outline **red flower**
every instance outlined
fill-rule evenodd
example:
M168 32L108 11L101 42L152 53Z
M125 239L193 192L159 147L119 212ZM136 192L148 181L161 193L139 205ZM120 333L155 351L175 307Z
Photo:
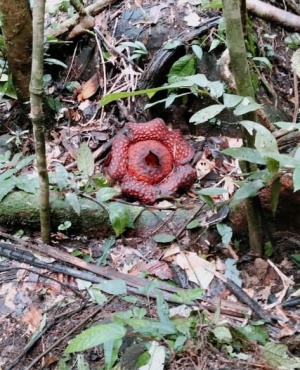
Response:
M158 196L168 196L173 194L180 189L187 189L194 183L196 176L194 169L188 163L194 154L194 150L183 137L179 130L169 131L167 127L162 119L158 118L145 123L127 123L125 133L117 135L113 141L112 145L110 162L108 168L108 173L111 178L120 182L123 194L136 198L147 204L151 204L155 202Z

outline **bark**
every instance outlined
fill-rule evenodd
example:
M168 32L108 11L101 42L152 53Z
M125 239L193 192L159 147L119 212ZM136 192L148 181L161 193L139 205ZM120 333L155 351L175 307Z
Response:
M96 237L106 237L114 234L109 219L107 211L90 199L83 198L79 198L81 211L79 216L69 204L58 192L51 192L50 196L51 216L53 232L56 232L58 226L68 220L72 224L67 233L84 235ZM37 194L31 194L21 191L16 191L7 195L0 203L0 225L7 227L21 228L24 227L33 230L38 230L40 226L39 209L39 200ZM184 227L187 222L199 211L198 207L190 210L178 209L172 213L172 211L146 210L141 207L127 205L135 228L130 232L140 237L152 235L156 231L162 232L161 229L168 219L172 220L173 225L171 230L166 228L164 230L172 234ZM175 224L176 226L176 231L172 231Z
M251 12L264 19L278 23L283 26L291 28L295 30L300 30L300 17L292 13L283 10L264 2L257 0L247 0L247 8L249 12Z
M31 67L32 30L32 19L28 0L9 1L5 0L0 0L0 9L2 24L2 28L4 39L7 58L9 69L12 74L13 83L16 90L17 97L22 109L26 112L29 112L29 87Z
M47 165L45 143L45 125L43 108L44 94L43 72L44 58L44 24L45 0L35 0L33 8L33 33L32 70L31 75L30 92L31 117L33 125L33 129L38 172L39 176L39 197L41 233L42 241L46 244L50 244L51 227L50 218L49 189L49 179L47 169Z
M255 98L248 64L241 19L240 10L240 0L223 0L223 12L226 24L226 40L229 51L232 71L236 85L238 95ZM257 197L245 199L244 204L247 216L249 239L250 248L253 253L260 255L262 254L263 236L262 229L261 210L259 206L259 201ZM243 128L243 139L245 147L253 147L255 137L251 135ZM249 167L248 162L242 162L240 163L243 173L254 172L257 170L257 166L252 163ZM242 118L248 120L257 121L256 113L249 113Z

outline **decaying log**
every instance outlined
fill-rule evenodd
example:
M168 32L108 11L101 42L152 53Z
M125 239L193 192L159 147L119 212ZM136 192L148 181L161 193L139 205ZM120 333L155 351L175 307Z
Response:
M51 214L51 224L53 232L57 231L57 227L66 221L70 221L72 225L67 232L84 235L91 235L95 237L104 237L114 234L110 223L109 216L106 210L98 204L89 199L81 198L79 199L81 211L79 216L63 197L58 192L52 192L50 196ZM21 191L16 191L7 195L0 203L0 225L17 228L26 227L32 230L39 230L39 204L37 194L31 194ZM140 236L149 235L161 225L165 224L167 220L171 218L176 227L176 232L184 225L186 221L199 210L198 206L191 210L181 209L163 211L131 205L125 205L128 209L135 227L133 232Z

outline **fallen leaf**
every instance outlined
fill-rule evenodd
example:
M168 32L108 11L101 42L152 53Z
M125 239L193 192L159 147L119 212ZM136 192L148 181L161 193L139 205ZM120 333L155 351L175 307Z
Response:
M187 25L192 27L196 27L200 25L200 18L197 13L194 12L184 17L184 21L187 22Z

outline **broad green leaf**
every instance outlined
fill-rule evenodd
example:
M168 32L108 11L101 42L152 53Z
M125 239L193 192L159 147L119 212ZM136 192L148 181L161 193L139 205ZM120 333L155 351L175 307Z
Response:
M244 199L258 195L259 190L264 186L264 182L260 180L255 180L257 181L248 182L244 183L241 188L238 189L234 195L233 199L236 200L240 200Z
M124 337L126 333L126 329L122 326L113 323L111 324L106 324L94 326L87 329L82 332L73 339L66 348L65 353L79 352L98 346L107 342L116 340L120 339Z
M229 192L226 189L222 188L204 188L197 192L198 194L210 196L221 195Z
M217 98L222 96L224 92L224 86L222 82L220 81L209 81L207 87L210 92L211 96L215 97Z
M251 342L258 342L262 344L266 343L269 336L268 335L268 331L265 325L255 325L247 324L249 325L238 327L238 326L234 329L241 333Z
M206 122L212 118L213 118L219 114L225 107L225 105L211 105L197 112L191 117L189 121L193 123L195 123L195 125L205 122Z
M76 193L66 193L66 195L65 195L67 203L70 205L78 216L80 215L81 208L80 203L78 197Z
M63 106L62 105L62 104L58 99L54 98L51 96L47 96L46 99L47 103L52 110L57 113L61 110Z
M163 336L176 333L176 330L174 326L171 322L169 323L165 323L149 319L131 318L126 321L126 324L132 327L133 331L136 332L149 335L154 336L158 335Z
M97 263L95 263L99 266L100 265L106 265L108 256L109 256L109 250L115 245L115 241L116 241L114 236L111 236L105 240L103 244L101 249L102 255L97 259Z
M109 187L105 187L98 190L96 194L96 199L100 202L104 202L109 200L115 197L116 196L120 195L120 192L117 190L113 188Z
M260 153L257 149L244 147L239 147L241 148L227 148L221 152L225 154L238 159L240 160L247 161L253 163L265 165L266 164L266 160L262 157Z
M280 177L276 177L272 183L271 188L271 209L273 216L275 216L276 210L278 205L280 193L280 188L281 186L280 181Z
M14 178L10 178L3 181L1 181L0 186L0 202L1 202L3 198L13 190L15 186L15 180Z
M266 159L267 164L267 168L270 173L270 174L274 176L278 174L280 166L278 161L272 158L268 157Z
M227 246L230 242L232 238L233 232L232 233L232 228L228 226L227 225L222 223L218 223L217 226L218 233L219 233L222 238L222 242L224 246Z
M12 166L16 166L18 161L19 161L22 155L22 153L20 152L15 154L14 154L13 158L11 160L11 164Z
M29 155L31 156L27 156L22 159L22 160L17 163L16 167L17 171L19 171L24 167L29 165L36 157L35 155Z
M56 163L55 167L55 171L57 183L58 187L60 191L68 187L68 176L69 176L68 172L62 164L58 163Z
M232 336L230 330L226 327L222 326L224 327L217 327L212 330L214 331L212 331L215 336L217 340L218 341L224 343L230 343L232 340Z
M183 290L174 295L173 293L172 298L173 300L179 303L188 304L192 304L194 300L197 300L202 298L203 296L204 289L200 288L196 288L194 289Z
M0 175L0 187L2 186L2 182L6 180L6 179L13 178L13 175L17 173L19 171L15 168L11 168L11 169L6 170L1 174Z
M156 306L157 312L159 318L162 323L170 323L169 314L169 308L168 304L163 297L163 296L161 291L158 291L157 296Z
M201 60L203 56L203 49L198 45L193 44L192 46L191 46L194 53L199 60Z
M196 219L192 221L187 225L187 229L191 229L198 228L200 225L200 220L198 219Z
M234 111L234 114L238 116L240 116L250 112L255 111L261 107L262 106L251 99L250 97L244 97L242 101L237 105Z
M173 241L176 237L174 235L163 233L155 235L154 234L153 238L156 242L161 243L169 243Z
M210 52L219 46L221 42L219 39L215 38L211 43L209 51Z
M127 289L126 282L123 280L107 280L97 284L97 286L98 288L105 292L109 294L116 295L122 295L127 293Z
M104 350L105 366L105 370L109 370L113 368L113 366L118 358L118 354L123 341L122 342L122 338L112 341L109 341L104 343Z
M300 163L296 160L290 156L286 154L282 154L274 152L267 152L269 153L265 153L265 156L273 159L279 162L280 166L280 167L293 168L297 167Z
M37 189L39 188L39 180L37 176L35 177L30 177L27 175L21 175L15 178L15 184L17 188L24 191L28 193L35 194Z
M121 235L124 231L125 231L126 227L132 227L132 222L128 208L124 205L119 203L110 203L108 207L109 213L109 218L112 226L117 236Z
M95 286L94 285L92 286L87 288L89 294L92 300L98 304L99 305L103 305L106 301L107 303L107 297L102 292L102 291Z
M295 160L299 161L300 164L300 150L299 146L296 150L294 157Z
M223 95L223 99L224 105L228 108L232 108L238 105L243 99L243 97L241 96L230 94L224 93Z
M300 125L299 123L283 122L276 122L273 124L280 128L284 130L291 131L295 129L300 130Z
M82 173L85 178L88 178L92 176L94 172L94 161L92 153L86 142L83 142L80 146L77 157L77 163L79 171L82 172Z
M209 82L204 74L196 74L192 76L188 76L184 78L184 80L189 82L193 84L195 84L200 87L203 88L208 86Z
M271 71L273 67L269 59L265 57L254 57L251 59L267 66Z
M170 69L168 76L168 82L171 83L173 82L173 78L174 76L178 77L183 77L187 76L194 75L196 70L196 60L194 56L192 55L185 55L177 60L172 66Z
M293 178L294 192L295 192L300 189L300 166L297 166L294 171L293 174Z
M176 49L176 48L182 44L182 42L180 40L176 39L172 40L170 40L164 44L163 49L168 50Z
M44 58L44 62L47 64L53 65L57 65L62 67L64 68L68 68L68 66L64 63L59 60L52 58Z

